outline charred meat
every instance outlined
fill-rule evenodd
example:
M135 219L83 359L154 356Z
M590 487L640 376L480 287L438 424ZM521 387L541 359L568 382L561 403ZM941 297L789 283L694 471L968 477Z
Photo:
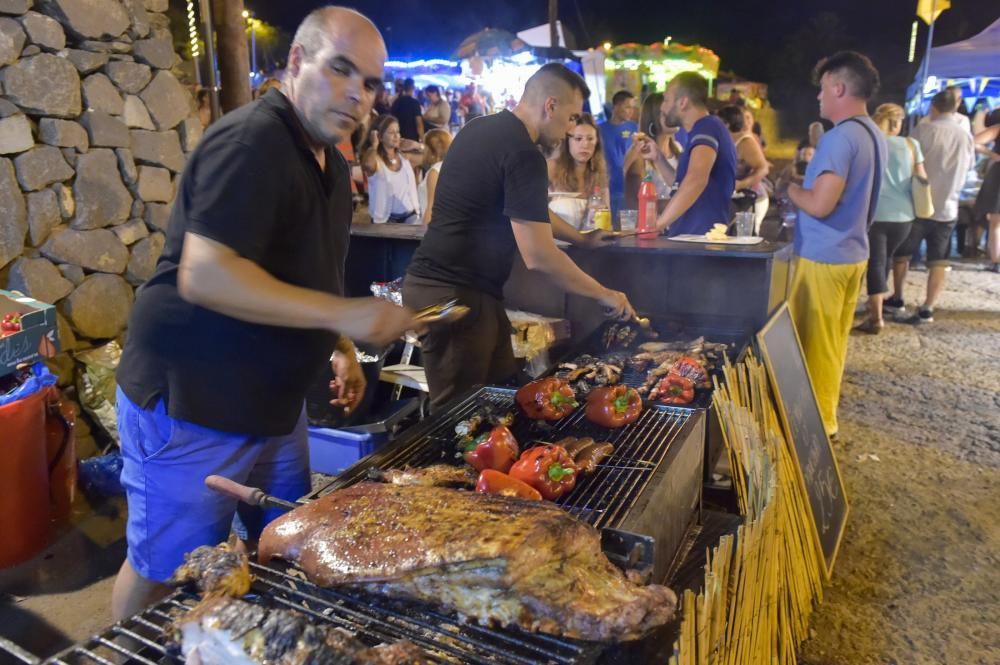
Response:
M583 473L592 473L597 467L602 462L613 454L614 450L614 445L609 442L602 442L598 443L594 442L580 450L574 457L574 461L579 471Z
M630 324L616 323L610 323L605 329L602 340L605 349L628 347L635 341L638 335L637 327Z
M295 563L316 585L358 588L436 603L484 624L517 625L524 629L575 638L606 641L635 639L673 618L677 598L669 588L657 585L639 586L628 580L602 553L599 532L552 504L442 488L361 483L326 495L277 519L265 528L258 552L262 563L277 558Z
M331 626L319 624L302 614L285 609L270 609L240 600L210 597L173 621L172 627L173 639L180 645L187 662L208 665L415 665L427 662L422 650L409 641L399 641L392 644L368 647L347 631Z
M569 362L560 364L556 371L555 376L563 379L570 383L578 396L585 397L594 387L614 385L620 383L623 371L623 364L615 364L613 359L606 360L590 355L582 355Z
M456 466L445 464L439 464L421 468L388 469L384 470L375 468L368 471L369 479L391 484L405 486L444 487L474 487L479 473L466 466Z
M235 597L241 597L249 591L252 579L246 554L234 551L227 543L216 546L201 546L185 555L184 563L176 569L168 583L175 586L192 585L207 596L216 595Z

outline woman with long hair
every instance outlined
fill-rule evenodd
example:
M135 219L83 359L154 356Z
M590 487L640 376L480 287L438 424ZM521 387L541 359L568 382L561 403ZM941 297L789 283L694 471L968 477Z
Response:
M985 225L988 229L987 251L992 272L1000 272L1000 108L993 110L986 118L984 130L975 135L977 151L987 156L989 161L982 185L976 199L973 211L975 222L973 247L978 247L982 226Z
M718 116L726 125L736 145L737 162L735 190L749 189L756 194L754 206L754 235L758 235L761 224L769 207L769 196L763 182L770 168L759 143L752 130L753 124L753 116L748 110L732 104L719 110Z
M443 161L452 141L452 137L449 131L438 127L425 133L424 140L426 147L423 166L424 176L418 187L418 196L423 214L423 224L430 224L431 216L438 178Z
M640 110L639 129L629 153L626 155L625 194L626 205L632 208L638 208L638 191L645 176L650 175L657 190L658 198L662 200L669 198L671 187L676 177L677 159L683 149L675 138L678 128L666 126L663 120L661 108L664 94L657 92L651 92L644 98ZM663 156L663 160L656 158L658 152ZM656 150L650 148L650 143L655 144Z
M575 128L563 139L559 148L553 157L548 160L549 190L563 195L552 201L552 208L569 223L579 228L585 219L586 203L597 188L606 206L610 203L606 165L598 129L592 115L585 113L580 116ZM562 197L581 202L585 205L568 205L561 202Z
M915 215L912 193L912 182L914 175L926 182L927 177L920 145L915 139L899 137L905 117L904 109L899 105L887 103L877 107L872 118L886 137L888 152L873 222L868 232L870 251L867 269L868 314L857 330L876 335L884 328L883 313L883 301L889 290L887 279L892 267L894 253L909 235ZM890 305L895 303L890 299Z
M391 115L383 115L378 117L369 136L369 144L362 156L362 168L368 178L369 192L369 212L373 222L420 223L420 215L415 175L411 164L400 152L401 135L397 119Z

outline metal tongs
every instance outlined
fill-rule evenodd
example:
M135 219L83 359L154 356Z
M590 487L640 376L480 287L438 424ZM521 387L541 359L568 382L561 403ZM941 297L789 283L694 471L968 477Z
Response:
M436 323L452 323L460 319L469 313L470 308L459 303L457 299L453 299L429 306L419 310L415 313L414 320L419 323L424 325Z

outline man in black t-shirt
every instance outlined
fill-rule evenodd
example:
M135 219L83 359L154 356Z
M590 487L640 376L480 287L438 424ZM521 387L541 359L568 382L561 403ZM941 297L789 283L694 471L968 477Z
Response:
M431 222L408 270L403 289L404 303L419 308L454 296L473 311L455 326L431 328L422 340L422 355L433 404L437 407L476 384L504 381L515 372L509 322L502 303L503 287L510 274L515 252L519 251L527 267L544 273L566 291L598 300L612 317L632 317L635 313L624 294L607 289L577 267L555 244L554 236L580 245L601 246L600 235L583 236L548 210L547 164L539 148L552 149L573 129L589 92L583 80L562 64L549 63L530 78L517 108L469 121L454 139L440 171Z
M390 112L399 122L401 138L417 141L423 141L424 127L422 113L422 107L414 95L415 89L415 81L411 78L406 78L403 84L402 92L393 103Z
M185 167L169 223L166 244L152 278L138 291L118 375L118 422L123 460L121 478L128 499L127 558L114 585L111 610L116 620L132 615L164 592L164 582L192 548L226 541L232 524L243 539L255 539L269 515L239 507L239 523L233 524L238 502L205 489L204 477L216 473L290 500L309 491L309 464L303 398L329 361L334 368L333 403L353 410L366 387L350 338L384 345L412 326L412 312L379 299L343 299L344 269L352 211L348 163L333 146L346 139L370 110L382 78L386 50L376 27L353 10L327 6L308 15L295 35L282 87L223 117L210 128Z

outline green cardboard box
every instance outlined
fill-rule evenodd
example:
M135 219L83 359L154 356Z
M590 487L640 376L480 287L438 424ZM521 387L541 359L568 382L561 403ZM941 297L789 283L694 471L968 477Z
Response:
M17 313L21 315L22 330L18 332L0 339L0 376L12 373L19 365L32 362L42 357L50 357L59 351L55 307L14 292L0 290L0 318L9 313Z

